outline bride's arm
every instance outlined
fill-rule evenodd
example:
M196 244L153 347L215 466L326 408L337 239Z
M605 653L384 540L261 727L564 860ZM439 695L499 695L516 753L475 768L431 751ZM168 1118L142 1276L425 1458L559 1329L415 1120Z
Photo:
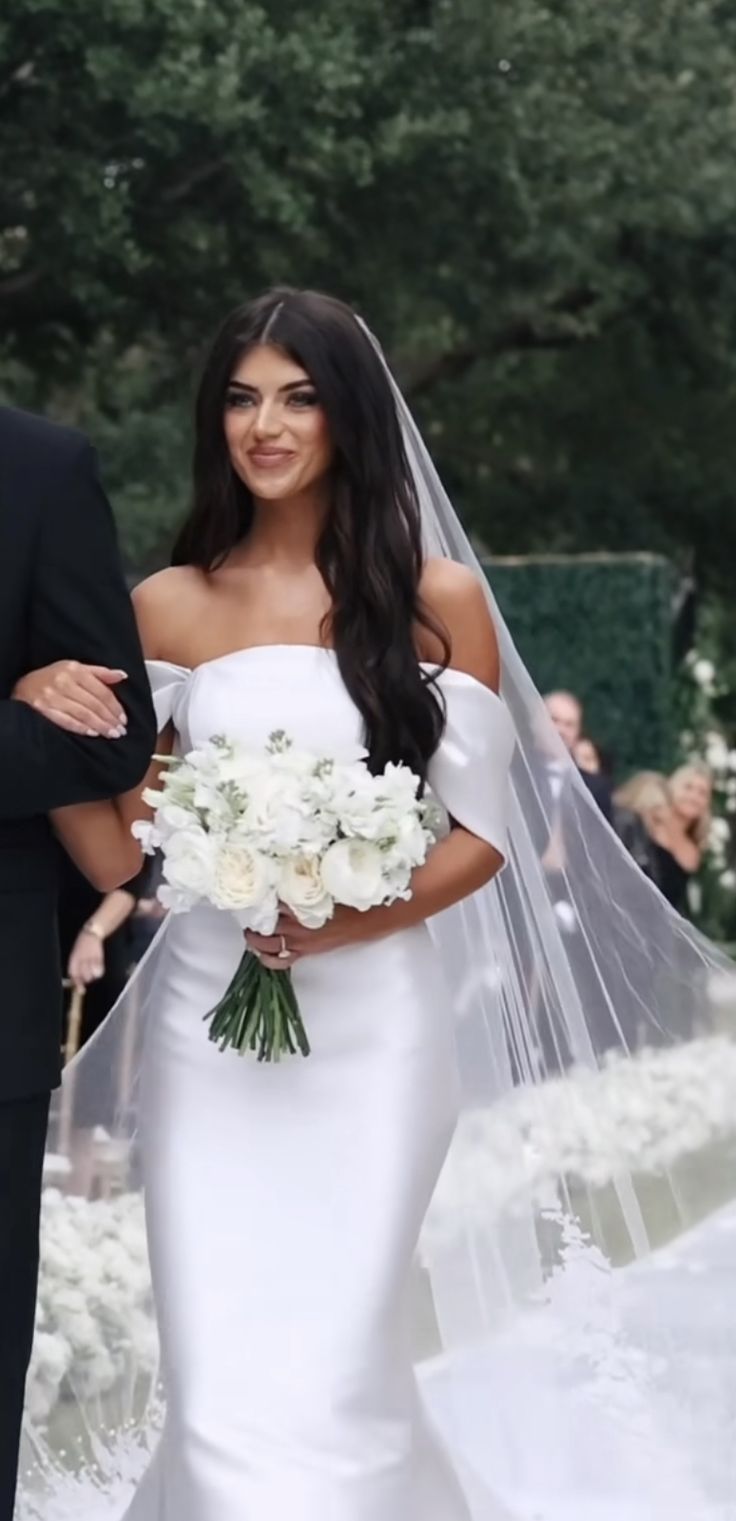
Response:
M305 930L287 915L279 925L276 939L247 935L249 944L267 958L267 964L284 969L291 963L277 956L282 932L296 960L301 956L325 952L350 944L376 939L417 925L470 896L490 881L505 863L502 855L494 846L465 828L453 824L450 834L433 849L429 858L413 875L411 899L363 912L338 906L334 918L319 931ZM451 668L472 677L493 693L498 693L500 676L498 641L483 588L472 572L449 561L431 562L422 591L425 603L447 629L452 647ZM433 659L437 651L426 650L426 658Z
M162 767L154 759L142 784L135 789L113 800L73 806L56 810L51 815L52 824L67 853L85 876L100 892L108 893L132 879L142 869L143 855L140 846L131 833L132 824L138 820L150 819L153 811L143 802L142 793L146 787L157 787ZM171 755L173 744L173 730L170 725L157 737L156 756Z

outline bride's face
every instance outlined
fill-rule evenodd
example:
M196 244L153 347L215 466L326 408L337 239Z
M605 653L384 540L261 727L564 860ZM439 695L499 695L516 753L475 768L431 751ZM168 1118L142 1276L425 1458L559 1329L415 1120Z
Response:
M226 395L224 426L227 444L233 468L255 498L276 501L302 494L327 478L333 461L334 451L326 415L307 373L279 349L264 344L249 351L234 370Z

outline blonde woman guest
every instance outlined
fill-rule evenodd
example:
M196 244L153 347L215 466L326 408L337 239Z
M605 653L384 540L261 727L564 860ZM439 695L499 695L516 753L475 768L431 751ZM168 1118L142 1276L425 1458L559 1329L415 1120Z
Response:
M664 896L681 914L687 911L687 891L690 880L700 869L703 849L709 833L712 783L708 769L698 763L680 767L670 779L653 772L638 773L616 794L616 802L638 814L644 823L653 847L654 870L652 874Z
M676 819L689 847L686 858L695 864L692 869L697 870L701 864L702 854L707 844L711 828L713 783L712 773L707 765L701 762L692 762L679 767L670 778L669 785Z
M660 869L656 839L672 806L666 777L658 773L643 771L633 776L616 790L613 797L615 827L620 839L645 874L659 885Z

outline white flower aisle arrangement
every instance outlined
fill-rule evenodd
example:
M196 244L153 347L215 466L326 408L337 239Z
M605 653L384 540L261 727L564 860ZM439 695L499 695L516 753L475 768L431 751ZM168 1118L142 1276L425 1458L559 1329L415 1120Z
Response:
M362 911L411 897L411 874L425 859L438 831L438 809L420 795L419 779L404 765L389 764L380 776L370 773L363 750L344 760L297 749L285 733L276 732L260 752L225 737L215 737L182 757L166 757L160 790L147 789L143 799L154 811L153 821L134 824L133 832L146 853L162 850L164 883L159 890L160 901L173 913L186 912L202 901L235 915L241 928L269 936L275 932L280 913L285 909L305 928L321 929L340 904ZM310 1047L289 972L266 968L247 950L224 996L208 1016L211 1038L223 1049L256 1052L260 1061L278 1061L284 1053L309 1055Z

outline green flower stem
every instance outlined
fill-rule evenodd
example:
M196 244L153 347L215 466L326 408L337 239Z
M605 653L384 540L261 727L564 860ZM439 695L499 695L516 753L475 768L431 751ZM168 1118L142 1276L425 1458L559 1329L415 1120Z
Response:
M246 951L221 1001L204 1017L210 1022L209 1037L223 1052L230 1047L242 1055L249 1051L256 1053L258 1061L278 1062L284 1054L294 1055L298 1051L305 1057L310 1054L310 1046L298 1006L290 973L275 971L265 967L250 952Z

